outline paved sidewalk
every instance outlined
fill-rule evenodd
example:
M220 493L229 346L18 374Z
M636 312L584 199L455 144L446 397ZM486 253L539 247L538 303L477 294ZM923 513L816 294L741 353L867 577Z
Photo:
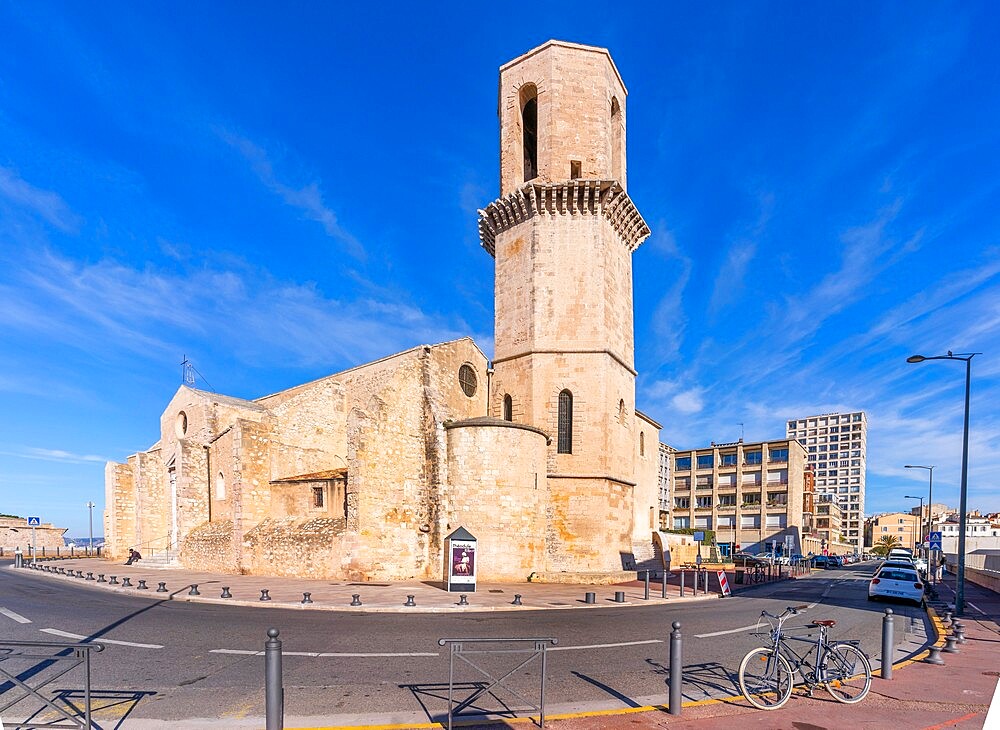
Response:
M947 664L940 666L918 661L927 653L919 654L916 661L896 663L892 680L883 680L875 676L869 696L857 705L839 704L821 689L810 698L797 693L780 710L766 711L753 708L741 697L684 706L681 716L671 716L662 708L567 718L552 718L545 724L559 730L595 730L606 728L626 727L636 730L659 728L711 730L803 730L884 728L936 730L946 728L986 728L987 711L1000 683L1000 595L966 582L966 596L970 605L964 623L967 642L954 654L941 654ZM1000 729L1000 699L999 695L990 722L989 730ZM942 592L942 598L953 600L952 577ZM942 622L937 621L941 636L938 646L950 632Z
M651 581L646 601L644 581L606 585L555 584L551 583L479 584L477 592L467 594L468 605L459 605L460 594L446 592L442 583L414 581L388 583L335 581L280 577L217 574L178 568L150 568L139 562L130 566L97 558L76 558L40 561L43 570L61 570L75 575L76 571L93 574L94 580L49 572L40 572L47 579L68 581L98 589L118 591L150 598L253 606L263 608L290 608L332 611L394 612L509 611L574 609L648 605L716 599L720 597L717 578L712 574L707 595L702 586L694 593L692 570L684 574L684 598L681 597L681 573L677 572L667 581L667 599L661 598L661 583L658 577ZM595 593L595 604L585 604L586 592ZM732 585L734 591L753 590L754 586ZM624 604L615 602L615 592L624 592ZM362 606L351 606L354 595L359 597ZM232 598L221 598L225 586ZM308 591L312 603L301 603ZM413 596L414 606L405 606L409 596ZM146 590L138 589L140 579L145 581ZM197 586L198 595L191 595L191 586ZM265 589L270 600L260 600ZM129 579L130 587L122 586L125 577ZM161 582L165 584L165 591L157 591ZM513 603L519 594L521 606ZM97 582L102 573L106 582ZM113 575L116 583L109 583ZM734 577L730 571L730 584Z

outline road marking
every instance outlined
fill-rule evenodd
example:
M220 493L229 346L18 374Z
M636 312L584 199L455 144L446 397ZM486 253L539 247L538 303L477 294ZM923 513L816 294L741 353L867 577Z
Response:
M149 644L116 640L108 639L101 637L92 638L63 631L57 629L47 628L42 628L41 632L72 639L111 644L141 648L160 649L164 648L163 645Z
M6 608L0 607L0 614L4 615L13 620L19 623L23 624L32 623L32 621L11 610Z
M971 607L981 614L986 615L984 611L983 611L974 604L969 601L966 601L966 605ZM0 612L2 612L2 609L0 609Z
M283 656L333 657L350 658L412 657L437 657L440 653L432 652L359 653L339 652L300 652L282 651ZM211 649L208 653L254 656L263 656L265 651L253 650L221 649Z
M705 638L723 635L745 632L757 628L757 624L741 627L734 629L715 632L695 635L695 638Z
M728 630L694 635L695 638L706 638L743 632L758 628L761 624L759 622L752 625L746 626ZM818 600L808 605L805 610L809 610L815 608L828 594L833 587L832 583L824 591Z
M571 646L554 646L547 649L547 651L558 651L581 650L619 647L651 644L658 643L663 643L663 640L657 639L652 640L643 640L628 642Z

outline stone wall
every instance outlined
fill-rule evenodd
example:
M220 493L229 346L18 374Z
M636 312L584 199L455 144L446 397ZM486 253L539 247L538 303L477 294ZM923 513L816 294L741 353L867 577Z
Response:
M462 526L478 538L478 579L524 581L531 573L544 571L546 563L546 510L548 491L545 470L547 436L536 429L520 427L505 421L493 419L475 419L448 425L448 483L445 493L447 532ZM441 555L439 580L446 576L445 555Z
M106 462L105 467L105 510L103 514L104 554L114 559L126 554L129 546L136 535L136 493L133 478L133 471L130 465L112 462Z
M633 486L607 480L580 478L557 478L549 476L549 503L547 511L547 559L546 572L597 572L622 569L621 555L631 553Z
M47 554L57 548L65 549L65 542L63 537L68 528L58 528L50 523L44 523L33 530L27 526L27 518L0 518L0 546L5 552L12 551L19 547L25 555L29 555L34 532L34 544L40 556L43 547Z

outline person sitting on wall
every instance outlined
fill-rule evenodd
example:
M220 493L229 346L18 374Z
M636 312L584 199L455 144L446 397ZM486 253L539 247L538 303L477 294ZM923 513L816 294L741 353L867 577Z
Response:
M140 553L134 549L130 547L129 550L129 556L127 561L124 565L130 565L134 562L138 562L142 557Z

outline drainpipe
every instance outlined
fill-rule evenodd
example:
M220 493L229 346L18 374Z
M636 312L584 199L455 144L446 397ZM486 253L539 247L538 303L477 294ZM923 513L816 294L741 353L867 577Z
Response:
M487 387L486 410L485 415L489 417L489 412L491 393L491 383L494 372L491 361L488 361L487 366Z

